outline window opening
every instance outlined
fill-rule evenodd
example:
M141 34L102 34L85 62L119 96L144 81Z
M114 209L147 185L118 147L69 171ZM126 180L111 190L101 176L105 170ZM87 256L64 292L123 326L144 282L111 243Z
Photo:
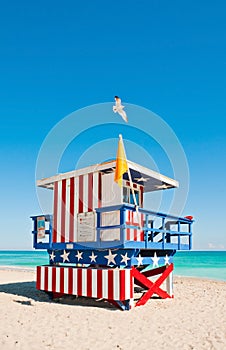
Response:
M123 187L123 201L124 203L133 204L134 206L135 202L134 204L134 199L132 191L132 189L128 187ZM140 203L140 191L134 189L134 192L137 204L139 207Z

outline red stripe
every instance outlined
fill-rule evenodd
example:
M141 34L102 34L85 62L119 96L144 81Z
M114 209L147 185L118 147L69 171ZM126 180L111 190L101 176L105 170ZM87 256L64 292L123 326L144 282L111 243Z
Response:
M134 278L132 274L132 270L130 270L130 298L133 298L134 288Z
M113 290L114 283L113 280L113 270L111 269L109 270L108 271L108 298L109 300L113 300L114 299Z
M44 290L47 291L48 291L48 267L46 267L48 266L44 267Z
M87 269L87 297L92 297L92 271L91 269Z
M41 266L37 266L36 273L36 289L39 289L40 291L41 281Z
M74 240L74 177L70 178L70 216L69 233L69 242L73 242Z
M79 177L79 206L78 210L79 208L78 212L81 213L83 212L83 177L81 174Z
M58 182L55 182L54 185L54 204L53 221L53 242L56 242L57 236L57 211L58 207L57 209L58 195Z
M61 216L61 241L62 243L65 242L65 220L66 204L66 179L62 180L62 199Z
M56 267L52 267L52 292L56 292Z
M80 296L82 295L82 269L80 268L78 268L77 273L77 295Z
M127 228L127 240L130 240L130 230L131 229Z
M138 233L137 234L137 229L132 230L134 231L134 241L137 241L137 237Z
M102 198L102 194L101 196L102 190L102 175L103 174L99 173L98 189L98 208L100 208L102 204L101 202Z
M60 293L64 293L64 268L60 268Z
M120 290L120 300L125 300L125 272L127 271L123 270L120 270L120 279L119 283L120 282L119 286Z
M102 270L98 269L97 272L97 298L102 298Z
M141 198L140 203L140 207L143 207L143 197L144 187L142 186L140 186L140 196Z
M72 294L73 290L73 270L72 268L68 268L68 294Z
M144 241L144 231L141 231L140 234L140 240L143 241ZM141 214L141 225L144 226L144 214Z
M94 211L93 210L93 173L89 173L88 176L88 212Z

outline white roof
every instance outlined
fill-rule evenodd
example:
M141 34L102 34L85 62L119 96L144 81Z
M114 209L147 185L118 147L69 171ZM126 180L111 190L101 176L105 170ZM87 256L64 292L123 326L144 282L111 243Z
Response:
M153 191L165 189L178 187L179 185L178 181L175 180L156 172L131 161L127 160L133 182L144 186L144 192L148 192ZM73 177L77 177L85 174L98 172L107 173L113 172L115 168L116 162L114 159L113 161L105 162L100 164L96 164L88 167L60 174L47 178L42 179L37 181L37 186L47 188L53 189L54 182ZM123 179L128 180L128 175L126 172L123 176Z

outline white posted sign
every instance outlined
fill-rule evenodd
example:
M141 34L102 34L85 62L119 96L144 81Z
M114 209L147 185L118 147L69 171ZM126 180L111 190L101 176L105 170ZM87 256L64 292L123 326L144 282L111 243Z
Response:
M96 241L96 227L95 212L87 212L85 213L79 213L77 217L78 231L78 242L92 242Z

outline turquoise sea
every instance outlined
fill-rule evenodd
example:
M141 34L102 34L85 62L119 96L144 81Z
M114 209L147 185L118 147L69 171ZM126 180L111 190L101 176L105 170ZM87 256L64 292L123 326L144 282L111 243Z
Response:
M215 280L219 280L226 281L226 251L190 251L188 252L177 252L174 257L174 263L175 267L174 274L181 276L188 276L206 278ZM0 251L0 266L14 266L18 268L34 268L38 265L48 264L48 255L46 251Z

